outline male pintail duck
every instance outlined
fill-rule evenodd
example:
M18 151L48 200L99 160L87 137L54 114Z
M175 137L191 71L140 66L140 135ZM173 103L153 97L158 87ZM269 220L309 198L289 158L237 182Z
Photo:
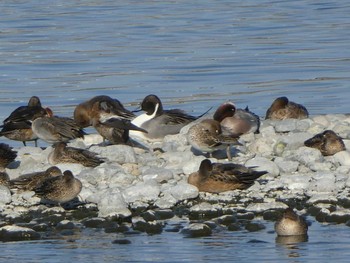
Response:
M287 97L280 97L275 100L267 111L266 114L265 119L280 120L289 119L287 118L299 119L303 119L308 118L309 115L307 110L303 105L295 103L296 102L289 101Z
M54 202L61 204L70 201L76 197L77 197L80 192L82 188L82 184L80 180L74 177L71 171L67 170L62 175L46 179L40 186L34 189L35 193L40 197L46 200Z
M291 208L287 208L283 213L282 217L278 220L276 221L275 226L275 230L278 236L290 236L303 235L307 235L308 227L307 223L304 218L296 214Z
M2 126L2 130L0 132L0 136L3 136L11 140L22 141L25 147L26 145L26 141L34 141L37 147L37 139L38 139L37 135L33 133L31 124L33 120L39 117L42 117L47 115L46 109L42 108L41 103L39 98L35 96L30 98L27 106L21 106L14 110L4 121Z
M317 134L313 137L305 141L304 144L305 146L315 148L321 151L322 155L324 156L328 156L336 154L338 152L346 150L345 144L344 143L341 137L337 135L334 131L330 130L325 130L324 132Z
M228 158L231 159L230 151L230 145L234 144L239 145L241 144L238 141L238 137L227 136L223 135L220 123L218 121L211 119L204 119L190 127L187 134L188 143L189 142L193 148L204 153L208 153L211 155L214 151L222 149L226 149L227 151Z
M51 109L47 108L46 109L48 116L36 118L32 123L32 128L34 133L41 139L49 143L54 143L64 141L62 142L67 142L70 140L77 138L84 138L85 133L83 129L72 119L67 117L63 117L53 116Z
M130 137L138 137L145 140L156 141L162 140L166 135L175 134L179 133L182 128L191 122L202 116L196 117L187 114L183 111L178 109L164 110L161 100L157 96L152 94L145 97L141 104L141 110L145 111L145 113L140 115L133 120L131 123L147 131L147 133L142 132L138 131L130 131Z
M84 165L82 166L91 167L95 167L99 165L105 161L103 159L98 157L97 154L88 150L72 147L68 147L66 143L64 142L58 142L53 145L53 151L49 154L48 159L50 164L54 165L60 163L78 163Z
M231 135L237 137L243 134L254 132L252 133L259 133L260 121L259 117L255 114L250 111L247 106L246 109L236 109L235 105L231 102L226 102L219 106L213 116L213 119L219 122L222 128L223 134L227 135Z
M93 125L94 120L100 119L100 114L102 111L105 115L108 113L110 117L116 116L125 119L131 120L136 117L132 112L125 109L123 105L117 100L105 95L96 96L87 101L77 105L74 111L74 119L78 125L84 128Z
M57 167L53 166L42 172L37 172L26 174L21 175L18 177L10 181L11 188L13 189L17 189L23 191L32 191L36 188L40 186L42 182L49 178L58 176L62 174L61 170Z
M213 163L208 159L204 159L201 163L198 171L190 174L188 179L188 183L193 185L197 187L199 191L203 192L218 193L238 189L246 189L252 185L253 185L255 180L261 176L267 173L266 171L254 171L253 169L246 167L242 165L230 163Z
M98 102L99 106L99 113L93 117L92 121L92 125L97 131L104 139L104 140L108 140L111 144L127 144L129 141L129 130L134 130L142 132L147 132L143 129L142 129L131 123L131 121L122 116L112 115L111 114L113 111L110 104L109 104L104 101L102 102Z
M0 168L6 168L10 163L14 161L17 156L17 152L13 150L13 148L9 146L10 145L4 143L0 143Z

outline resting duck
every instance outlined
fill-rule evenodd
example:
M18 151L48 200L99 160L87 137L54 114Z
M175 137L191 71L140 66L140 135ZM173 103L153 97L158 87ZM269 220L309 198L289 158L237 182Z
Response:
M305 146L315 148L321 151L322 155L324 156L328 156L336 154L338 152L346 150L345 144L344 143L341 137L337 135L334 131L330 130L325 130L324 132L317 134L313 137L305 141L304 144Z
M17 156L17 152L13 150L13 148L9 146L10 145L4 143L0 143L0 168L6 168L10 163L14 161Z
M166 135L175 134L179 133L182 128L191 122L197 119L203 115L196 117L187 114L183 111L178 109L164 110L161 100L155 95L151 94L144 98L141 104L141 110L145 111L145 113L140 115L133 120L132 119L132 123L148 132L147 133L138 131L130 131L130 136L140 138L144 140L159 141L163 139Z
M80 180L74 177L71 171L65 170L63 174L55 177L48 178L38 187L34 189L34 190L37 195L45 200L51 201L60 204L65 203L74 199L80 193L82 188L82 184Z
M46 107L47 116L36 118L32 123L32 128L34 133L41 139L49 143L63 142L67 142L73 139L78 138L84 138L85 133L83 129L71 118L63 117L53 116L52 110Z
M193 185L197 187L199 191L203 192L218 193L238 189L246 189L252 185L253 185L255 180L261 176L267 173L266 171L254 171L253 169L246 167L242 165L230 163L213 163L208 159L204 159L201 163L198 171L190 174L188 179L188 183Z
M255 114L250 111L247 106L246 109L236 109L235 105L231 102L226 102L219 106L214 114L213 119L219 122L221 126L222 130L225 135L230 135L234 137L237 137L243 134L254 132L252 133L259 133L260 121L259 117Z
M287 97L280 97L275 100L267 111L266 114L265 119L280 120L289 119L287 118L299 119L303 119L308 118L309 114L307 110L303 105L295 103L296 102L289 101Z
M53 145L53 151L49 154L48 159L50 164L54 165L60 163L78 163L84 165L82 166L91 167L96 167L105 161L103 159L98 157L97 154L88 150L72 147L68 147L66 142L58 142Z

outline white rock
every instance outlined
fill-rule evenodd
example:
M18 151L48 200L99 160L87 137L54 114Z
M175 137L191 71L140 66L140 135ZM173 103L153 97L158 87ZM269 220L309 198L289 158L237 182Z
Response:
M350 166L350 153L347 151L343 151L339 152L333 155L334 159L334 161L338 163L343 166Z
M182 169L185 174L190 174L194 172L197 172L199 168L201 163L205 158L204 156L194 156L196 157L192 157L194 158L183 163Z
M136 163L137 161L135 152L133 148L133 147L126 145L111 145L104 147L94 146L90 147L90 150L95 152L99 154L101 157L106 158L112 162L116 162L120 164L127 163Z
M322 162L324 159L320 151L317 149L312 148L308 147L300 147L300 148L296 150L294 154L294 158L301 163L308 166L309 165L316 162Z
M172 208L178 201L177 199L173 197L170 193L163 193L165 194L158 199L157 198L156 202L153 204L162 209Z
M158 183L165 182L169 181L169 180L173 179L174 176L172 171L168 169L166 169L159 167L151 167L143 173L143 179L144 181L149 180L154 180L158 182Z
M258 213L263 212L270 209L285 209L289 206L281 202L271 202L265 203L265 202L263 203L252 203L247 206L246 210L249 212L253 212Z
M278 166L272 161L266 158L262 157L256 157L249 160L245 163L245 166L250 167L254 167L254 170L261 171L266 171L270 174L274 176L278 176L280 171L279 170Z
M295 161L291 161L285 160L284 159L280 157L276 157L274 161L277 165L278 166L281 173L292 173L297 171L299 164L299 163Z
M153 202L157 200L160 193L160 188L156 182L151 180L149 180L145 182L138 182L138 183L127 188L123 191L123 196L125 201L128 203L137 202L135 201L144 202Z
M180 201L188 199L196 198L197 197L199 193L198 188L192 185L182 181L181 180L178 184L168 190L167 192L171 194L176 200Z
M276 122L275 127L276 132L287 132L294 131L296 129L297 125L297 120L295 119L287 119Z
M123 196L122 195L119 191L111 191L102 198L101 198L97 204L98 206L99 214L98 212L99 217L107 217L116 216L127 217L131 215L131 211L127 208L127 204L124 200Z
M1 185L0 186L0 206L2 206L6 204L9 204L11 201L11 193L8 187Z

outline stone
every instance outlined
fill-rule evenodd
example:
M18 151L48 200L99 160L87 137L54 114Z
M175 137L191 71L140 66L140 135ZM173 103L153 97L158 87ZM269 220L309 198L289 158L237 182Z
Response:
M254 167L254 170L261 171L267 171L270 175L277 176L278 176L280 172L278 166L272 161L266 158L262 157L256 157L249 160L245 163L245 166L250 167Z
M36 240L40 239L41 235L35 231L29 228L12 225L8 225L0 228L0 240L4 242L15 241Z
M184 236L192 238L198 237L202 237L209 236L212 234L212 230L211 229L208 225L201 223L193 223L183 229L181 232Z

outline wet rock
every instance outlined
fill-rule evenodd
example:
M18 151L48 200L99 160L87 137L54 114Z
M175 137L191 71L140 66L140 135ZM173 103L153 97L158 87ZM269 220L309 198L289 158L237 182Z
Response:
M63 220L56 225L56 229L61 229L59 230L68 229L74 229L76 227L74 223L68 220Z
M147 222L140 217L135 217L132 219L132 223L133 229L138 231L145 232L148 234L159 234L161 233L163 229L163 225L159 222L155 221L149 221Z
M341 223L345 223L350 220L350 210L348 209L337 209L337 210L333 212L328 215L326 215L325 220L327 222L332 222L340 224Z
M250 232L256 232L262 230L266 228L262 223L254 222L250 222L250 221L245 224L245 229Z
M113 240L112 243L113 244L123 245L127 245L132 243L130 240L126 239L115 239L117 240Z
M232 215L224 215L222 216L214 219L214 221L217 225L218 224L227 226L233 224L231 223L235 223L237 220L236 216Z
M97 218L91 218L82 220L81 222L85 227L92 228L103 228L105 226L106 220L105 218L95 217Z
M41 238L41 235L35 231L29 228L22 227L13 225L7 225L9 226L4 226L0 228L0 240L4 242L13 241L36 240Z
M208 225L200 223L193 223L183 229L181 232L184 236L192 238L199 237L209 236L212 234L212 230L211 229Z

